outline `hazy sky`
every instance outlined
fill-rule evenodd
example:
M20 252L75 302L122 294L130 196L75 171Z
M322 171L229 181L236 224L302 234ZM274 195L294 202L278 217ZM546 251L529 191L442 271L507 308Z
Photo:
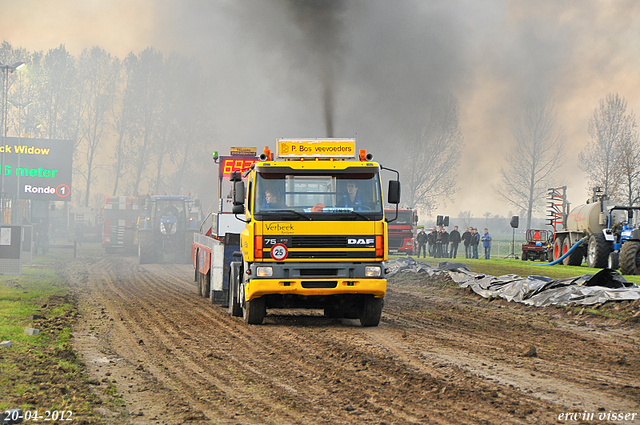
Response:
M499 184L503 155L512 143L511 126L526 102L543 95L555 101L559 124L567 140L566 164L557 174L557 186L567 185L570 201L575 205L587 199L586 174L580 169L577 156L589 140L588 122L599 100L609 93L620 93L635 113L640 109L640 2L593 0L490 1L466 0L327 0L325 10L307 9L303 0L0 0L0 37L15 47L45 51L63 44L74 55L96 44L120 58L153 45L167 56L173 51L200 57L216 80L217 133L212 135L211 150L225 151L229 146L273 146L276 137L326 137L322 87L332 86L333 125L335 137L357 137L359 147L368 149L385 165L402 168L401 146L431 97L442 92L452 92L458 99L465 146L458 170L458 192L436 213L454 216L463 209L478 217L487 211L505 216L514 209L500 200L491 187Z

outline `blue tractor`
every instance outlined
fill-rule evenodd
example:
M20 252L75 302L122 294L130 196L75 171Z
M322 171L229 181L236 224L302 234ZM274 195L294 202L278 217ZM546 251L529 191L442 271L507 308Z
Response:
M195 220L191 210L200 204L195 202L188 196L157 196L153 195L142 198L141 212L138 224L138 237L139 259L140 264L164 262L183 263L191 261L191 245L193 238L193 233L197 230L194 224Z

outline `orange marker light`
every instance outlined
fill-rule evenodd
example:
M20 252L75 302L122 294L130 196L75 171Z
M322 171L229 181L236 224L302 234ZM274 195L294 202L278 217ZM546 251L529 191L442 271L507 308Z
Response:
M377 237L376 235L375 248L375 256L379 258L384 256L384 237L379 235Z
M359 152L359 160L362 161L366 161L367 152L366 149L360 149Z
M254 241L254 258L258 259L262 259L263 257L263 237L261 236L255 236Z

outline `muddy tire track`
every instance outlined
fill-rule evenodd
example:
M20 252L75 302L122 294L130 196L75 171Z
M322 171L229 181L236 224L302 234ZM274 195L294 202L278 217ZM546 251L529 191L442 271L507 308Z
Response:
M249 326L198 295L190 265L138 265L133 257L84 257L58 267L79 297L82 317L75 334L75 345L85 360L99 395L109 386L116 386L126 405L110 407L112 423L258 423L262 424L417 423L455 424L460 423L555 423L558 413L574 409L639 409L640 392L633 378L638 376L638 353L631 342L638 329L624 330L630 336L622 341L599 329L598 335L554 318L559 326L549 326L549 314L521 308L505 308L468 296L451 296L439 290L391 286L380 327L363 329L356 321L324 318L319 311L304 312L280 310L270 312L263 326ZM538 357L522 357L521 350L532 344L538 347ZM597 360L606 354L606 359L625 358L618 365ZM589 366L599 379L590 378L583 371Z

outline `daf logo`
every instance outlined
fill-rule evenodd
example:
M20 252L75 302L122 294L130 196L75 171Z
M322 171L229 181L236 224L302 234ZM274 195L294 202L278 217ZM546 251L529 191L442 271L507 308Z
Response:
M374 244L374 239L365 239L363 238L359 239L353 238L349 238L348 241L348 245L370 245Z

